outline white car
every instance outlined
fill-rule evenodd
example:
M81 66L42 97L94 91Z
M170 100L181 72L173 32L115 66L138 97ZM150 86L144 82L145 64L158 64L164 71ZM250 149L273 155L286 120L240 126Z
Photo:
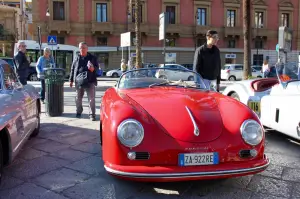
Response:
M190 75L193 73L188 73L185 71L190 70L181 65L177 64L165 64L165 67L164 64L160 64L159 67L160 68L162 68L162 70L157 70L156 74L154 75L158 78L161 78L175 81L179 79L191 81L194 80L194 77ZM170 74L170 70L163 70L163 68L165 68L178 69L176 70L171 71L172 73L171 72Z
M298 73L298 63L289 63L285 65L278 65L275 67L277 76L276 78L266 78L250 80L241 81L229 86L224 90L223 94L234 98L249 106L258 116L264 126L273 129L297 139L300 139L300 79Z
M225 64L222 70L221 71L221 79L224 80L234 81L238 80L242 80L243 74L243 64ZM263 75L261 71L257 70L257 67L252 66L252 76L255 77L259 78L263 77Z
M108 77L112 77L116 78L121 76L122 74L122 72L120 68L118 69L114 69L107 72L106 73L107 78Z

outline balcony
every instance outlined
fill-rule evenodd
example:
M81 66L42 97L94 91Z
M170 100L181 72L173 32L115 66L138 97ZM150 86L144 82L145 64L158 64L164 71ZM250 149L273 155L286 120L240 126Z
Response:
M13 35L0 35L0 41L15 41L15 36Z
M166 34L175 35L175 34L179 35L181 33L182 25L178 24L168 24L166 27Z
M146 23L141 23L140 26L141 33L147 34L148 32L149 34L150 29L148 24ZM135 32L135 23L129 23L128 26L128 31L133 32Z
M97 33L97 32L101 34L107 33L112 34L114 31L114 27L113 23L109 22L102 22L92 21L91 23L92 27L91 30L93 34Z
M211 27L209 26L205 26L197 25L196 28L196 35L206 35L207 31L211 29Z
M243 35L243 28L241 27L224 27L224 36L226 37L230 36L234 37L238 36L236 37L242 37Z
M71 23L69 21L61 20L50 20L48 24L49 24L48 29L49 32L54 31L58 32L58 34L62 32L66 32L68 35L71 31Z
M265 38L272 37L271 34L272 36L272 32L269 30L265 28L252 28L251 36L252 38L256 38L256 36L263 37ZM276 38L276 35L275 36Z

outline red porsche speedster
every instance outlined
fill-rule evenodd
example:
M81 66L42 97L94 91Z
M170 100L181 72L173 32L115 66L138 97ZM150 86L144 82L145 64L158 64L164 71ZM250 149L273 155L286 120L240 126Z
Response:
M127 179L146 181L173 181L202 179L225 178L253 174L264 171L269 166L269 160L264 153L265 143L264 129L255 113L243 104L210 88L206 87L201 76L194 72L189 70L165 68L152 68L150 69L141 69L128 71L121 76L116 86L107 90L102 98L100 122L100 136L102 148L102 156L106 171L112 175Z

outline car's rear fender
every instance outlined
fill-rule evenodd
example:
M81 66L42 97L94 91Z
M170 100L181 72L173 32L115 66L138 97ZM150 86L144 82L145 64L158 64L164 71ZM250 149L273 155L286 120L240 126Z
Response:
M235 84L231 85L230 84L227 88L226 86L225 90L221 93L228 96L230 96L234 93L236 93L239 97L240 101L245 104L247 104L249 97L253 95L253 91L251 91L250 85L249 87L244 84L238 83Z

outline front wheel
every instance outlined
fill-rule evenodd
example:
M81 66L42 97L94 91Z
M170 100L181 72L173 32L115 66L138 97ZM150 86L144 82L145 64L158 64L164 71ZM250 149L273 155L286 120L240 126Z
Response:
M38 78L36 73L33 73L29 75L29 80L32 81L38 81Z
M238 101L240 101L239 95L235 92L234 92L229 96L237 100Z
M188 79L188 81L193 81L194 79L194 77L193 76L189 76Z
M3 173L3 150L1 140L0 138L0 183L1 185L1 181Z
M112 76L112 77L117 78L118 76L118 74L117 73L113 73Z
M37 103L36 111L37 123L36 127L32 133L30 137L35 137L39 134L40 130L40 110L39 112L40 108L39 110L39 104Z
M230 81L236 81L236 77L235 76L231 76L227 79Z

